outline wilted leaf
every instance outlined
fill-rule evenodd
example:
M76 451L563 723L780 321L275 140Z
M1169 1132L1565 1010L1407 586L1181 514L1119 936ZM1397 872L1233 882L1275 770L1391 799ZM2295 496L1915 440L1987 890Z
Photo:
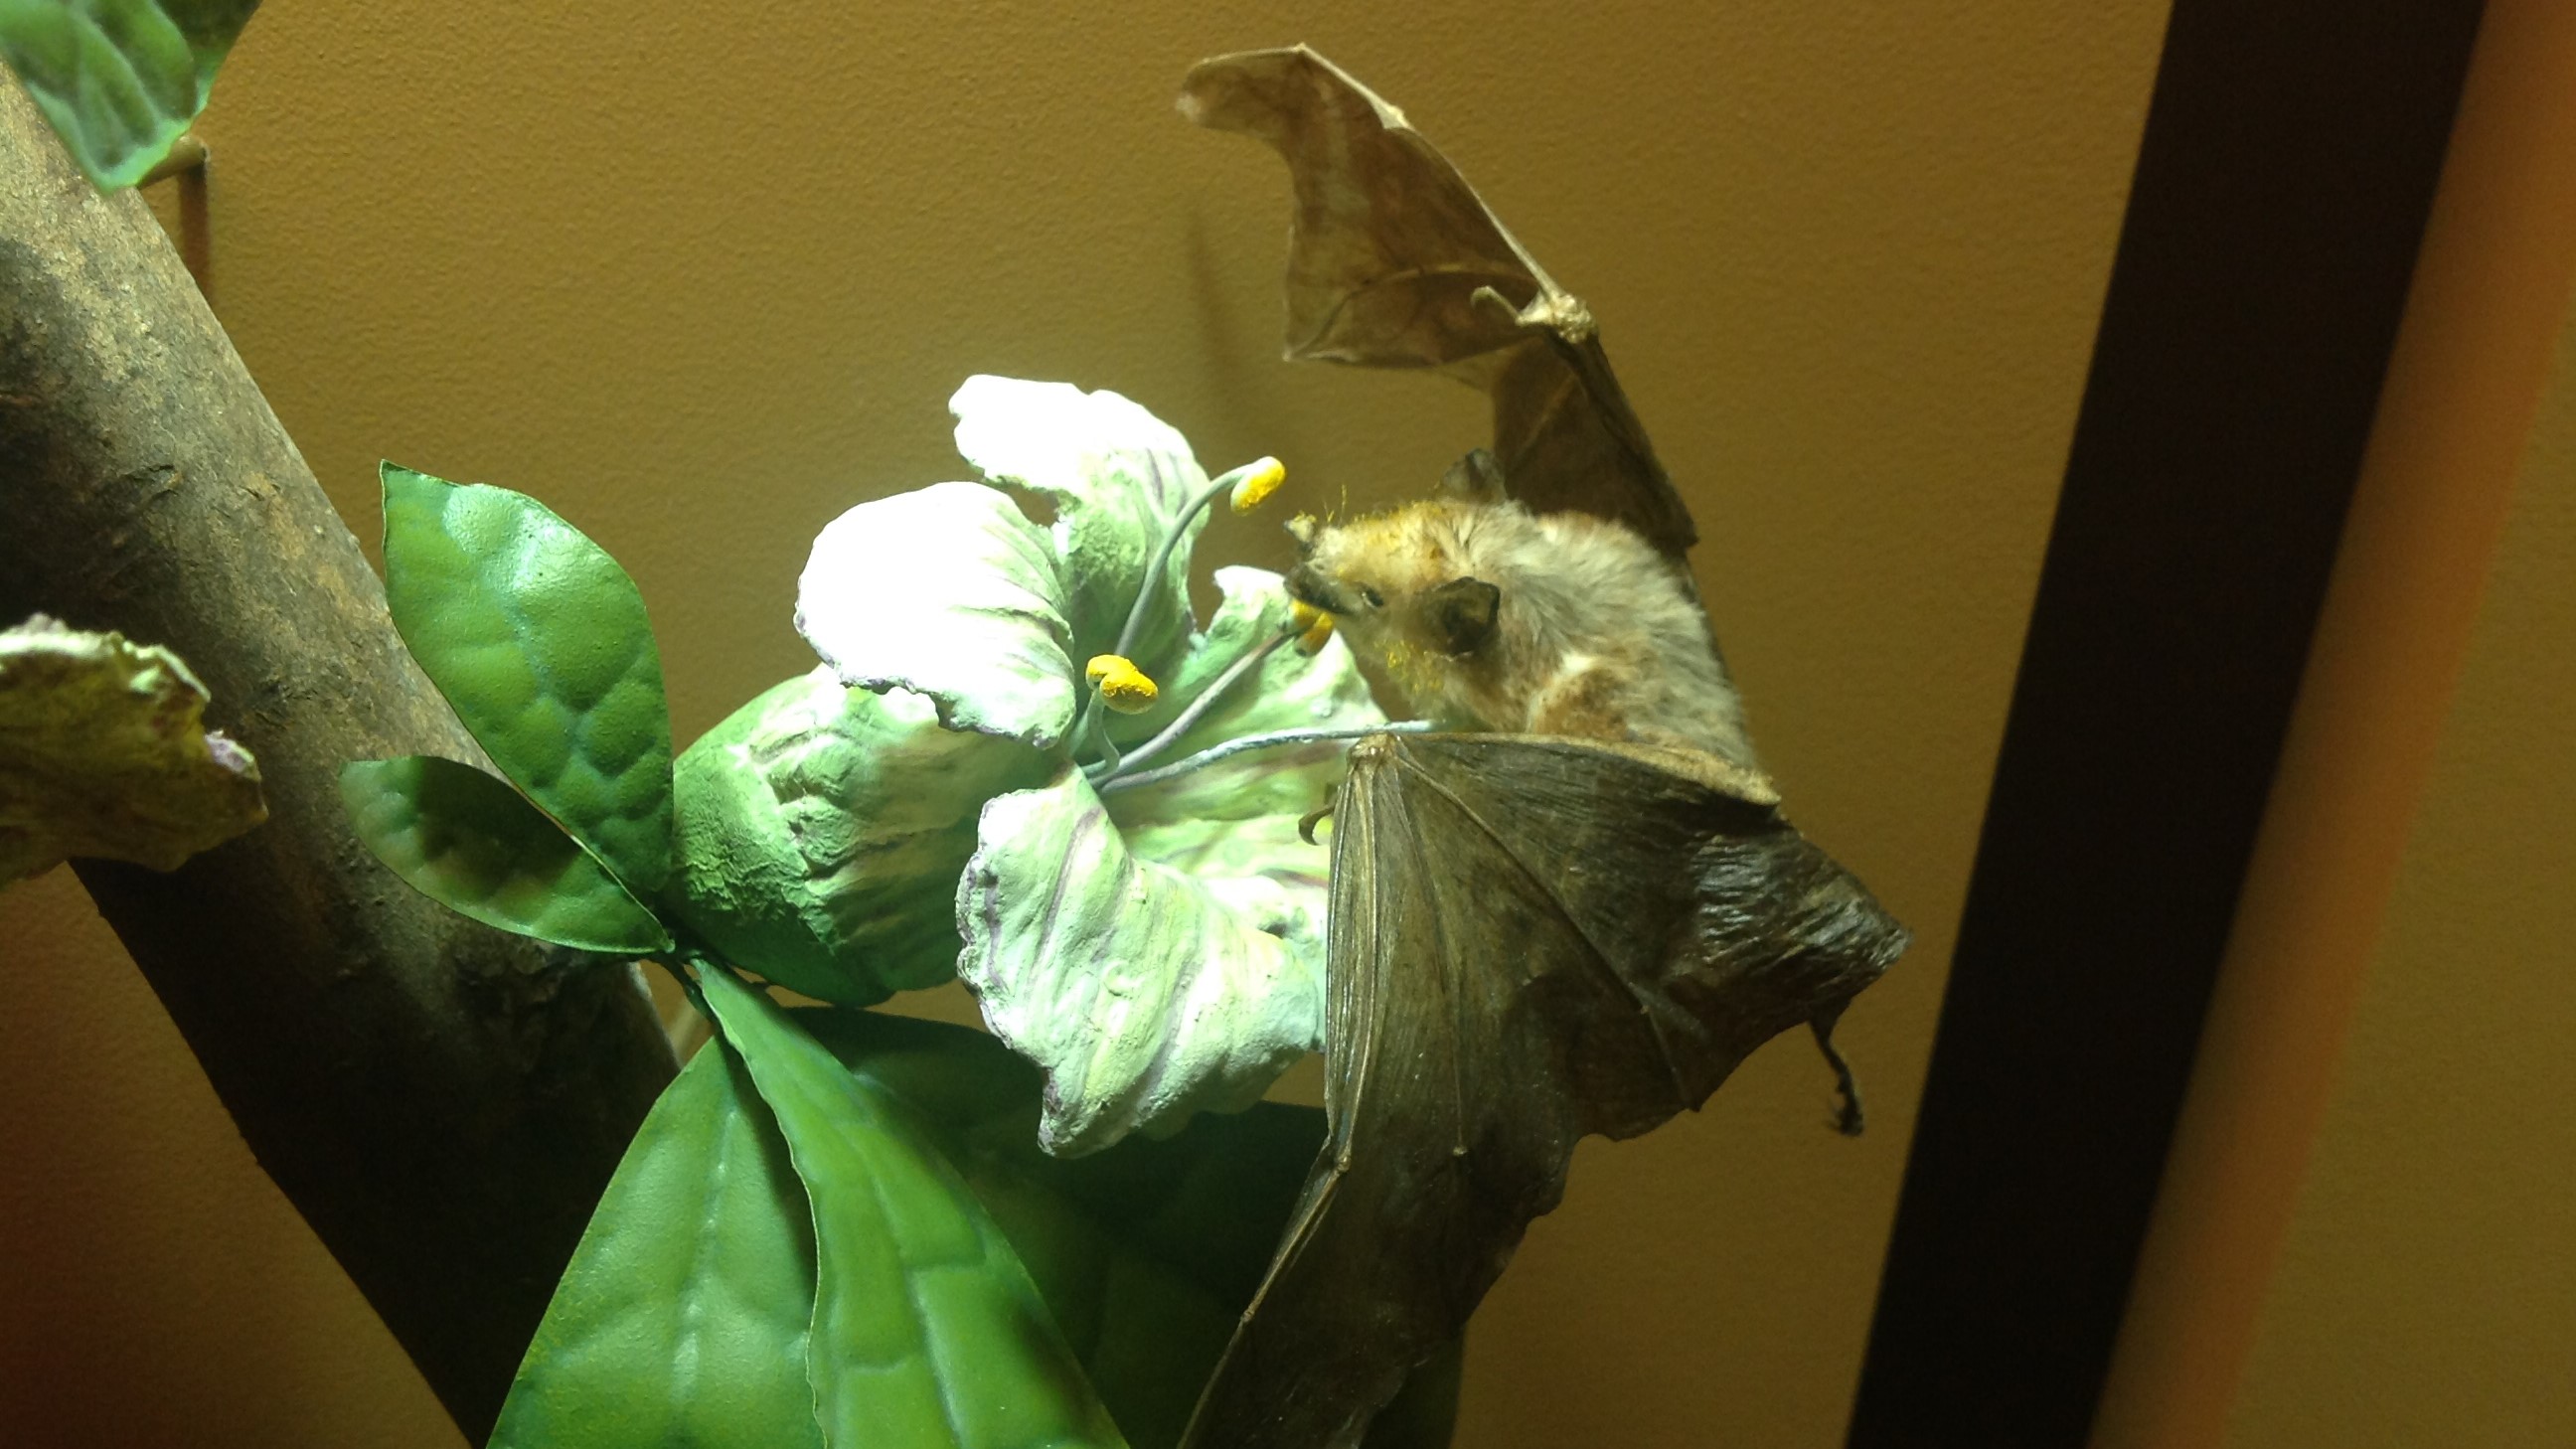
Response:
M201 725L208 692L180 660L167 649L135 645L119 634L75 631L40 615L0 635L0 884L42 871L70 856L111 857L166 870L266 819L257 766L245 749Z
M351 762L340 771L341 796L362 842L408 884L466 916L495 927L581 950L632 955L668 948L671 941L658 920L573 840L506 783L472 766L433 757L415 756L388 760Z
M526 495L488 485L457 485L387 463L383 467L387 593L393 618L413 654L502 772L638 895L649 900L668 877L671 849L671 740L658 651L639 591L615 561L583 534Z
M702 991L728 1044L740 1052L781 1130L813 1210L818 1283L806 1361L825 1442L837 1449L890 1444L908 1449L1067 1449L1123 1444L1009 1242L914 1115L869 1078L851 1072L764 995L717 967L701 972Z
M204 106L217 70L257 5L257 0L0 0L0 57L14 70L84 172L103 190L134 185L161 159Z
M829 524L817 538L799 585L796 627L845 684L873 690L904 687L930 697L948 727L1004 736L1044 751L1061 745L1079 703L1063 579L1045 531L1029 521L1005 493L977 483L942 483L854 507Z
M960 943L955 921L956 881L975 844L976 819L985 799L1045 779L1048 757L1008 738L940 729L928 699L901 689L879 694L844 686L826 665L759 695L683 752L675 767L680 851L668 898L677 916L722 953L796 992L846 1005L867 1005L894 991L929 986L953 977Z
M492 1440L493 1449L633 1449L644 1444L696 1449L822 1449L804 1358L817 1267L809 1207L768 1109L734 1054L717 1044L700 1052L656 1101L610 1183L520 1368Z

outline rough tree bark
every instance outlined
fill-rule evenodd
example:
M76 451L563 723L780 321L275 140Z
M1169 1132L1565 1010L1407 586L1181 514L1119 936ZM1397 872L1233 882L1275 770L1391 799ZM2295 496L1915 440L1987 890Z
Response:
M334 776L343 760L411 753L482 758L391 628L380 585L140 199L99 196L73 168L18 87L0 75L0 623L36 610L177 649L212 690L210 718L257 753L273 814L269 823L167 875L113 863L80 863L79 874L187 1039L254 1152L391 1327L465 1433L485 1437L552 1287L621 1151L673 1067L653 1015L624 970L550 963L530 943L476 926L415 895L367 855L342 819Z

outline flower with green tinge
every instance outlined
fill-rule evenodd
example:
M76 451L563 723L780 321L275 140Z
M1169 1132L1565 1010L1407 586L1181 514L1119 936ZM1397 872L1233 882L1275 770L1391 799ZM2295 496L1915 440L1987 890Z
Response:
M800 584L797 625L827 666L756 700L686 753L677 768L683 865L670 904L709 943L789 987L852 1004L960 974L978 997L990 1028L1047 1072L1042 1141L1067 1155L1105 1146L1133 1130L1174 1130L1194 1111L1245 1106L1321 1037L1326 858L1296 827L1339 783L1344 740L1383 721L1345 647L1296 610L1273 572L1217 569L1220 605L1202 624L1186 590L1190 547L1216 497L1255 507L1285 474L1267 458L1211 481L1178 433L1123 396L1058 384L976 376L952 398L958 446L983 480L938 484L853 508L822 530ZM1287 742L1200 759L1226 743L1278 734ZM1037 495L1054 513L1042 526L1005 489Z

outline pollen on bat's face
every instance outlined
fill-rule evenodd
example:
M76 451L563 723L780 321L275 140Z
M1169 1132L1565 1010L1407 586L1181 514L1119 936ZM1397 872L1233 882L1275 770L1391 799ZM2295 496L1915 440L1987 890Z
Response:
M1302 519L1296 528L1304 558L1287 576L1286 585L1292 596L1335 615L1343 628L1364 638L1406 632L1413 605L1427 592L1457 575L1454 530L1437 503L1425 503L1332 525Z

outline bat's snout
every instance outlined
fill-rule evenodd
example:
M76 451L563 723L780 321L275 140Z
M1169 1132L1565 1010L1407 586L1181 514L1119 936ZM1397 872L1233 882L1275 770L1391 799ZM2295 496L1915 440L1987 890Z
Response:
M1328 579L1309 564L1301 562L1288 571L1284 580L1286 591L1292 598L1329 613L1344 611Z

